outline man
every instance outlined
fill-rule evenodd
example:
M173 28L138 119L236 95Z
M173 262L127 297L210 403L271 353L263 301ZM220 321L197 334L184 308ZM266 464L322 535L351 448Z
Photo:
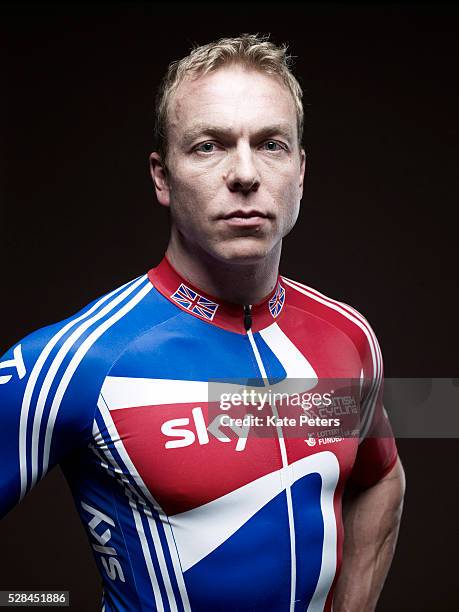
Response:
M104 581L104 610L298 610L373 611L394 552L403 497L404 475L381 401L382 364L378 343L367 321L352 308L278 275L282 241L296 222L303 188L305 157L301 144L303 117L300 86L289 69L286 51L257 36L245 35L204 45L170 67L159 92L157 108L157 151L151 155L151 171L158 201L170 210L171 234L166 256L156 268L96 301L67 320L34 333L17 344L1 360L2 452L1 511L8 512L54 464L60 463L70 485ZM357 436L315 438L307 428L292 437L278 421L269 435L257 434L253 426L226 425L213 414L208 383L214 380L218 390L233 390L249 379L259 391L290 381L293 389L311 391L328 379L357 379L361 393L359 430ZM283 403L268 399L261 412L282 419L285 409ZM341 501L346 496L343 533Z

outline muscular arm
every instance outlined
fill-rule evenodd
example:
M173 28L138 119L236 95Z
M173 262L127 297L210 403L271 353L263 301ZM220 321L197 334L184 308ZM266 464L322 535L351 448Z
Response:
M398 458L393 468L387 475L374 485L365 489L347 491L343 507L345 541L344 542L343 562L335 593L333 608L333 612L372 612L375 608L394 554L402 511L405 486L404 470Z

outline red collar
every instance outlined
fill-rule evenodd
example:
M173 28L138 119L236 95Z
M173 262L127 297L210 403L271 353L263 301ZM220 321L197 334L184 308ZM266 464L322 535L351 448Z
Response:
M205 292L196 287L178 273L165 256L159 265L148 272L148 276L152 284L158 291L182 310L206 322L236 333L245 334L244 319L244 310L242 305L224 301ZM280 281L282 277L278 276L278 281L272 292L257 304L252 305L252 323L251 330L255 332L268 326L278 319L282 315L285 299L285 289Z

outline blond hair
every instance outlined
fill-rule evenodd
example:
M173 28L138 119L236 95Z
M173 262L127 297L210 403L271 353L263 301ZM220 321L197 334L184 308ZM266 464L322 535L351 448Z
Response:
M198 77L216 70L224 65L237 64L271 75L276 75L281 79L292 95L295 104L297 120L298 143L301 148L304 119L304 114L302 102L302 89L298 81L291 71L292 57L287 52L288 48L286 44L278 46L269 41L269 37L256 34L243 34L237 37L220 39L201 46L194 47L190 53L182 59L174 61L170 64L167 71L160 84L156 99L155 146L164 164L166 164L167 150L167 131L169 104L172 96L186 76Z

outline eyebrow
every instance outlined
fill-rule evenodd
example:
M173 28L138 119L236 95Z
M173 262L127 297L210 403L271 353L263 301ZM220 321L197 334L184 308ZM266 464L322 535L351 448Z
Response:
M194 140L199 137L204 137L208 136L217 138L221 137L228 138L233 135L232 130L229 128L207 124L197 124L191 126L185 133L183 137L183 141L186 146L191 145ZM261 140L278 134L290 142L294 139L291 130L290 125L279 123L265 126L257 131L251 136L257 140Z

